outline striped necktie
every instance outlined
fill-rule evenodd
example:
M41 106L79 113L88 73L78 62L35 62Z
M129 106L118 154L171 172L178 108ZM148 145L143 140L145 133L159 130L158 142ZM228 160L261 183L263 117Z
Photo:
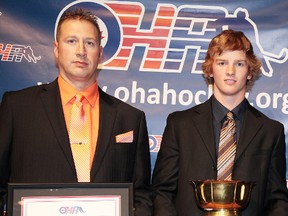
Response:
M86 100L84 96L78 94L75 96L75 100L72 106L71 114L70 127L69 135L71 148L77 174L78 182L90 182L90 161L91 135L90 118L89 113L85 113L84 106L85 105L89 106L89 103L82 104L84 100Z
M222 129L221 127L219 146L218 152L217 169L218 173L217 175L217 179L222 180L231 180L236 150L236 126L234 118L233 120L233 115L232 111L227 113L227 118L223 124Z

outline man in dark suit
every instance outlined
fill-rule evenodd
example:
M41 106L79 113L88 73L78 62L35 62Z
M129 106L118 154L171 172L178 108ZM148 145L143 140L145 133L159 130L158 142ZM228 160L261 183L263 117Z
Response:
M288 214L288 195L285 177L286 169L284 128L282 124L269 118L251 106L245 97L245 93L260 73L260 63L254 54L252 46L250 42L243 33L231 30L227 30L214 37L209 46L203 68L204 76L209 84L213 84L214 92L213 96L206 102L184 111L174 112L168 116L167 122L152 178L152 184L154 200L154 216L197 216L204 215L204 211L197 206L193 188L189 181L196 180L217 179L217 159L221 124L229 111L233 113L236 124L236 152L232 174L232 179L255 182L249 206L241 212L243 216L261 216L266 215L283 216Z
M29 88L15 92L8 92L4 94L0 109L0 177L1 195L7 193L7 182L20 183L74 183L80 181L80 177L76 168L74 154L71 149L69 133L71 110L72 105L70 95L73 99L80 92L88 102L91 121L92 140L91 151L92 158L87 154L91 164L88 175L90 179L81 181L86 182L115 183L134 182L134 199L135 215L145 216L150 214L151 205L149 188L150 184L150 159L149 144L145 114L141 111L103 92L98 86L97 80L98 72L97 68L102 56L101 35L95 16L89 12L79 9L63 13L58 25L54 51L59 73L58 79L49 84Z

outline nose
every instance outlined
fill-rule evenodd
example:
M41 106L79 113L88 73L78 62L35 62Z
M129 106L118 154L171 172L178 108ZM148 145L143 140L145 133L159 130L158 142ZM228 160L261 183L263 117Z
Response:
M83 57L81 58L86 57L86 49L83 42L79 42L77 46L76 55L79 57Z
M229 74L230 76L235 74L235 65L233 64L229 64L226 72L228 76Z

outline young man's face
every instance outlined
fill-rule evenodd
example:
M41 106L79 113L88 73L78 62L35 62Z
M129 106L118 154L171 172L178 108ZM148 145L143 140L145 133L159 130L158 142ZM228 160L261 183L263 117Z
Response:
M83 20L65 20L62 25L60 31L59 41L54 43L54 54L58 64L59 70L60 75L68 82L72 85L76 83L86 83L88 87L95 82L97 78L96 70L100 59L102 55L102 48L99 44L99 36L96 27L91 23L87 21Z
M225 51L220 55L215 55L214 60L212 67L212 73L210 76L214 78L214 94L216 98L227 98L225 99L232 98L240 101L244 99L246 90L246 86L247 80L251 79L251 75L248 74L248 67L246 55L244 51L237 50L235 51Z

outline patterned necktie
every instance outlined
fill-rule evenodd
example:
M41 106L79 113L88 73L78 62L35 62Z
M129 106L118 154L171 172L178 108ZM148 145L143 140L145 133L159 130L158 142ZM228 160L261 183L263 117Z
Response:
M218 154L217 169L218 173L217 175L217 179L222 180L231 180L232 178L232 173L234 162L236 150L236 126L234 118L233 120L233 115L232 111L227 113L227 118L223 124L220 134L220 138Z
M75 96L75 100L72 106L71 115L70 128L69 135L71 147L78 178L78 182L90 182L90 149L91 135L90 118L89 113L85 113L84 106L82 102L85 100L84 96L78 94ZM90 106L87 102L85 105Z

